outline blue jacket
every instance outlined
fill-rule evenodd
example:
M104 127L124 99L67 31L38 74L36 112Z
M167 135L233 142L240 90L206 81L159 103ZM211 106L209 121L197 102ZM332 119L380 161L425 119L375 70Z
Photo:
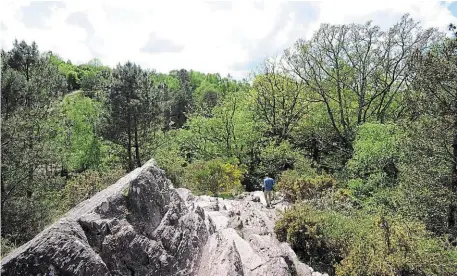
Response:
M264 183L265 191L271 191L273 188L274 184L275 184L273 179L269 177L267 177L264 179Z

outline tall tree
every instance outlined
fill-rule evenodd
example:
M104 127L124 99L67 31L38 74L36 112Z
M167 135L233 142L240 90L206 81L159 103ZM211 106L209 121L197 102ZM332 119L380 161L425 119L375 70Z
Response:
M283 69L277 61L266 61L262 69L261 74L256 76L253 84L253 88L256 94L255 100L258 118L267 126L267 135L275 137L277 141L278 145L284 140L290 138L289 134L301 118L306 115L310 99L308 99L307 91L305 87L305 83L301 80L289 76Z
M55 135L53 126L47 123L49 118L53 111L53 104L66 90L65 78L58 72L58 68L50 62L50 53L40 54L35 43L29 45L25 42L14 41L12 50L8 52L2 52L2 108L1 113L2 119L1 134L2 145L1 149L2 159L1 182L2 236L15 234L24 238L34 234L39 224L46 222L44 207L35 205L40 203L39 199L43 192L51 188L55 180L51 172L59 165L51 140ZM27 224L20 223L20 219L27 220Z
M170 72L171 76L179 80L180 88L174 93L171 109L171 119L174 123L174 128L181 128L185 123L187 119L187 114L193 110L193 93L195 86L191 81L190 74L187 70L183 69L178 70L174 70Z
M416 49L415 54L411 60L411 70L414 75L414 87L425 96L421 98L428 103L423 105L422 113L441 118L441 121L449 126L447 129L452 133L452 141L445 141L452 149L449 153L452 161L451 165L449 185L450 189L455 196L457 196L457 33L456 26L452 24L448 27L452 34L452 38L448 38L439 44L427 51L421 51L421 49ZM457 206L456 202L452 202L449 206L448 215L448 228L453 230L457 233L456 225L457 223ZM447 136L443 134L443 138Z
M423 50L427 48L434 39L435 29L422 30L419 24L412 19L408 15L404 15L398 23L385 32L380 31L379 26L373 26L370 21L366 24L336 25L323 24L309 41L299 40L293 48L286 51L287 63L288 70L307 84L308 88L319 95L326 108L329 120L338 135L348 149L352 151L352 144L357 126L368 121L375 121L384 122L398 119L404 110L402 103L403 92L407 89L408 79L407 63L408 59L416 48Z
M113 71L114 80L108 94L109 122L107 126L107 138L112 141L123 146L126 150L127 161L126 168L130 171L136 166L141 166L141 158L140 154L141 142L143 138L151 127L157 125L157 119L160 111L158 102L159 97L157 88L153 84L152 79L147 71L142 70L140 66L128 61L125 65L118 65Z

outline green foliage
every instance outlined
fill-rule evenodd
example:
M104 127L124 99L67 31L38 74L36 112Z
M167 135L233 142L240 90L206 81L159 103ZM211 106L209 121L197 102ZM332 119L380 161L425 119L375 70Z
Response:
M309 107L309 103L306 99L308 91L303 82L295 79L285 74L279 72L276 68L277 64L267 62L264 67L261 75L256 76L253 83L253 90L255 94L256 110L256 118L264 123L266 132L271 136L275 137L278 142L290 138L290 132L295 129L299 121L307 112Z
M243 178L243 174L247 171L241 166L237 165L237 161L235 160L228 162L221 159L215 159L208 161L199 161L192 163L186 167L185 178L186 187L199 194L210 194L217 197L221 193L238 193L242 191L241 182Z
M64 168L69 171L82 171L91 168L97 168L101 161L101 142L96 132L99 127L99 123L102 110L101 104L89 98L85 97L79 92L75 92L66 96L61 103L60 108L61 115L56 119L60 121L60 134L57 138L58 142L61 143Z
M168 89L172 90L176 90L180 88L180 86L179 79L171 75L158 73L159 74L151 74L151 77L154 83L158 85L163 84L165 84Z
M457 269L457 251L441 239L432 237L426 230L422 223L415 221L409 221L397 216L373 215L359 214L355 213L350 216L341 215L336 212L323 210L315 210L308 205L297 205L285 213L275 226L275 231L279 240L288 241L307 263L321 271L327 271L331 274L342 275L452 275Z
M299 174L297 170L285 170L281 175L278 182L277 187L278 191L282 192L287 200L294 202L299 201L315 198L322 197L323 193L327 190L333 188L336 184L336 180L332 177L328 175L318 175L314 173L310 175L303 176Z
M300 152L293 150L289 142L285 140L278 145L272 141L267 144L267 146L261 150L260 159L261 157L261 165L262 173L267 173L271 174L276 177L279 176L282 171L289 169L295 169L300 170L309 171L310 167L309 161L304 158Z
M249 151L256 146L256 142L260 139L260 134L256 129L256 124L252 119L250 112L250 104L249 99L242 96L243 91L237 91L232 94L227 96L221 104L213 108L211 117L204 116L199 114L190 115L185 127L180 133L178 139L186 150L186 153L197 159L209 159L215 157L236 157L244 160L247 156Z
M359 127L356 139L353 146L354 152L352 159L348 161L348 167L349 171L355 172L359 175L366 175L375 172L383 172L392 174L395 172L390 172L391 167L395 165L399 158L399 134L396 125L391 124L365 123Z
M99 171L89 170L82 173L76 175L68 180L64 190L62 192L62 205L60 208L63 210L68 210L75 206L82 201L88 199L94 195L98 192L109 186L113 184L125 174L125 171L119 168L116 168L111 170L105 171Z
M144 70L139 66L128 61L125 65L118 65L113 71L113 83L109 90L106 104L108 108L107 117L107 121L104 131L104 137L108 140L123 147L126 151L121 155L124 159L124 166L129 172L136 167L141 166L143 157L142 152L145 143L148 138L148 133L157 129L160 124L160 114L162 112L158 103L158 91L152 81L148 72Z
M297 122L297 127L292 130L290 142L294 147L303 149L306 156L313 161L313 166L319 171L324 171L330 173L334 173L340 171L344 168L345 162L351 157L352 153L350 150L346 149L339 136L328 119L326 109L324 105L320 103L315 103L309 107L308 113Z
M185 171L185 167L188 163L183 156L176 141L177 131L169 131L160 138L157 145L156 149L154 149L152 154L158 165L161 168L166 172L166 176L170 179L175 187L181 187L185 183L183 179Z
M53 141L55 134L53 124L49 123L49 119L54 113L52 106L55 100L59 98L65 90L65 83L56 66L49 62L50 56L46 54L40 54L35 43L29 45L23 41L19 43L15 41L12 51L6 53L2 52L2 75L6 72L6 83L2 82L2 114L1 139L2 143L1 152L2 159L1 166L1 185L2 237L7 238L12 242L20 244L28 240L50 220L52 211L55 207L54 202L48 199L58 191L58 187L62 184L60 178L55 175L58 168L58 155L54 151L55 145Z
M63 59L56 55L52 54L50 57L50 61L53 65L58 66L59 73L60 73L64 76L65 76L67 83L67 89L71 91L71 90L75 90L80 88L80 76L78 73L78 68L75 66L70 63L72 62L64 62Z
M390 187L394 187L397 183L398 172L398 165L401 153L400 146L401 133L397 125L391 124L365 123L359 127L356 138L354 142L354 154L347 164L347 173L350 177L347 186L357 198L362 199L373 196L377 192Z
M212 109L217 105L222 97L221 93L216 85L208 82L207 81L203 81L194 92L194 96L199 107L197 108L201 109L204 114L211 114Z
M436 30L423 30L418 22L412 19L409 14L405 14L398 22L385 31L381 31L380 27L375 25L370 21L363 24L336 25L324 24L316 31L311 39L301 39L292 47L285 52L286 67L295 73L291 75L304 82L316 97L314 99L322 103L325 108L328 121L346 149L350 151L358 126L368 122L380 122L393 121L402 116L407 104L404 100L405 91L410 89L403 73L415 51L425 52L429 46L435 42Z
M403 127L406 134L401 142L402 151L402 158L399 167L399 176L398 199L396 199L396 211L400 211L410 217L421 220L426 224L427 228L441 235L447 233L455 236L457 233L457 227L449 227L447 220L449 215L449 205L457 201L457 192L451 186L453 162L452 157L452 148L447 141L452 141L453 132L449 131L449 127L452 123L450 118L439 118L424 115L421 119L414 122L405 123Z
M9 254L10 252L16 248L16 245L9 240L10 239L4 238L2 236L1 241L1 245L0 243L1 249L1 259L5 256Z

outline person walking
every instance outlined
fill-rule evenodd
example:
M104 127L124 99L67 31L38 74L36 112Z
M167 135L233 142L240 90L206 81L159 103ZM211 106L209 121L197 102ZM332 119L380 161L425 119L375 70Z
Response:
M269 177L268 173L267 175L266 173L265 178L263 184L264 195L265 197L267 208L269 208L271 207L271 203L273 190L274 184L275 184L273 178Z

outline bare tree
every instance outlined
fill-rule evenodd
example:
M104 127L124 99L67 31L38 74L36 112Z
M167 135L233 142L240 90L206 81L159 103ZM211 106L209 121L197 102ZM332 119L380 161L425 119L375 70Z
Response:
M273 59L265 61L261 69L260 74L256 75L253 86L256 92L256 103L258 114L258 118L262 120L268 127L269 135L277 137L277 142L279 143L288 137L291 130L297 123L307 112L308 106L308 102L306 98L306 87L304 82L300 79L296 79L292 76L288 75L281 64L281 60Z
M406 14L402 17L400 21L386 32L381 31L379 27L369 22L365 24L337 25L323 24L310 41L299 40L294 47L284 52L290 72L302 80L310 90L318 94L325 105L331 123L336 132L347 147L351 148L357 126L367 121L378 121L395 120L400 117L405 108L402 104L403 92L408 88L408 74L407 65L408 59L416 49L425 50L433 41L436 30L432 29L423 31L419 25Z

